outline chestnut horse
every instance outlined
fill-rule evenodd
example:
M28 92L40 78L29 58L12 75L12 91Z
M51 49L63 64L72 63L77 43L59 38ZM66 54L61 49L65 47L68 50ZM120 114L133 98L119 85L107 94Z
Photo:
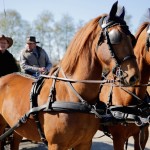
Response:
M132 106L136 105L144 99L146 95L146 90L147 86L146 86L149 81L150 75L150 22L144 22L139 28L135 36L137 41L134 50L137 59L137 63L138 63L141 76L141 79L139 83L139 87L122 87L122 88L107 86L102 86L99 98L100 96L100 101L101 101L105 102L108 106L115 105L127 106L131 105ZM149 134L148 129L148 125L141 129L142 128L134 124L128 124L124 126L125 125L116 124L118 125L101 126L100 129L111 134L113 139L114 149L117 150L123 150L125 142L127 141L130 136L133 136L134 140L134 149L137 150L143 150L145 147ZM113 79L113 76L110 72L108 76L109 79ZM135 96L129 93L131 93L136 94L137 98L135 98ZM149 10L149 15L150 13L150 8ZM144 86L141 85L146 85Z
M133 51L132 42L133 42L133 38L124 20L124 8L120 15L116 16L117 8L117 1L112 7L109 14L100 16L92 20L83 27L75 36L68 48L65 55L59 65L59 69L52 69L48 76L42 76L36 81L17 73L11 74L0 78L0 113L3 117L0 121L0 125L6 120L10 127L16 127L15 124L19 121L18 126L20 127L14 129L20 136L36 141L47 141L49 150L65 150L73 147L74 149L81 150L90 150L92 142L92 139L99 127L99 118L95 117L96 111L95 107L99 92L99 83L93 82L101 79L102 68L105 66L111 71L118 68L127 75L122 78L118 77L122 84L129 85L134 85L139 80L140 76L139 71ZM1 125L0 130L1 134L4 132ZM117 35L119 39L114 39ZM87 82L92 80L89 85ZM112 43L117 41L117 44Z

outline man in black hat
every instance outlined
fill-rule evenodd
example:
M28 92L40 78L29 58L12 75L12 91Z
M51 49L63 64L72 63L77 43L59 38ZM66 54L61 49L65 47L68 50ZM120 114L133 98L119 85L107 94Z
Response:
M9 37L7 37L4 35L0 35L0 77L14 72L18 72L19 70L19 68L14 57L13 56L7 49L11 47L13 44L13 39Z
M46 72L50 72L49 71L52 66L52 63L51 63L47 54L45 51L45 50L35 44L40 42L37 42L35 37L33 36L31 36L27 38L26 45L25 50L24 48L21 52L20 59L20 65L22 72L32 75L36 77L40 74L42 74Z

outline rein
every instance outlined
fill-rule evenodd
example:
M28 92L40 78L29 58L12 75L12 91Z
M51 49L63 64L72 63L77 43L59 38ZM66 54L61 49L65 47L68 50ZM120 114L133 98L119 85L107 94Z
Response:
M2 135L0 137L0 141L4 139L11 134L17 128L26 123L31 114L35 120L37 127L41 140L42 141L47 145L47 141L43 132L41 126L38 116L38 112L42 111L45 112L66 112L70 113L74 112L89 113L94 114L94 115L102 120L102 124L126 123L133 123L133 121L136 125L141 126L144 124L150 124L150 104L147 106L143 108L135 106L126 107L126 108L122 106L113 106L109 105L109 107L103 104L104 105L99 105L99 107L97 107L97 102L95 105L91 105L86 102L76 91L73 87L71 83L98 83L96 84L112 83L111 87L115 86L119 86L118 85L114 85L114 82L120 82L120 80L99 80L101 81L95 80L81 80L67 79L67 78L63 72L62 71L64 78L61 78L57 76L59 71L59 69L51 76L45 75L41 75L37 81L33 83L33 84L30 95L30 110L24 116L19 119L17 123ZM60 80L66 82L72 90L74 94L78 97L81 102L76 103L72 102L58 102L54 100L55 92L55 84L56 80ZM107 29L113 25L117 25L119 24L110 23L105 26L103 24L103 29L102 33L105 32L108 47L112 56L117 64L113 70L113 74L116 73L116 76L122 78L122 71L120 66L122 62L135 57L134 55L128 56L127 56L121 60L115 55L112 45L110 41L109 34ZM37 101L38 94L39 94L43 84L45 78L49 78L53 79L52 87L50 88L50 92L49 96L48 101L47 103L41 106L38 106ZM100 37L98 43L99 46L100 42L101 37ZM110 100L111 98L111 94L113 93L110 93ZM145 109L147 113L143 114L145 111ZM146 86L144 85L139 85L142 86ZM121 88L122 86L119 85Z
M60 68L59 68L54 72L53 76L47 76L50 77L53 79L52 87L50 88L50 92L47 103L41 106L38 106L37 99L38 96L43 85L44 81L46 75L43 75L38 78L33 84L30 94L30 110L22 117L19 120L16 124L2 135L0 136L0 140L2 140L11 134L15 129L19 127L23 124L26 123L27 119L32 115L35 120L35 122L37 126L38 131L42 141L46 144L47 144L47 142L44 134L41 127L38 117L38 112L42 111L45 112L61 112L70 113L77 112L84 113L88 113L96 115L99 118L103 118L100 116L104 114L105 106L100 104L99 108L98 106L98 102L97 101L95 105L88 104L76 91L71 84L71 82L76 83L74 82L79 82L84 83L85 80L68 80L62 70L62 72L64 76L64 78L59 78L57 77L60 70ZM65 100L63 101L55 101L55 86L56 80L61 80L67 82L67 83L77 97L79 98L80 102L74 103L76 102L65 102ZM100 83L107 83L112 81L105 81L99 82L95 80L94 82ZM92 83L93 81L90 80L86 83Z
M116 82L120 82L120 80L83 80L71 79L58 77L51 75L53 76L45 75L40 75L41 77L54 79L66 82L75 83L86 83L93 84L93 83L97 84L112 83Z
M111 135L109 131L107 126L112 125L118 124L119 123L126 126L128 122L129 123L135 123L137 127L138 125L140 130L139 137L139 145L141 150L142 150L140 142L144 135L144 128L150 124L150 97L147 91L145 98L144 99L144 100L141 99L136 95L130 91L125 89L124 88L120 86L121 89L133 96L136 101L137 99L138 105L122 106L113 106L112 103L112 99L113 89L114 85L112 84L109 96L108 97L108 101L106 105L107 105L106 112L106 114L110 114L114 117L109 118L107 117L104 121L103 119L102 124L101 126L103 130L104 135L103 136L105 135L111 138ZM125 149L127 150L128 143L128 139L125 144ZM103 78L107 79L106 78L107 74L105 76L103 73ZM102 87L104 85L101 85L101 89ZM112 121L112 118L115 118L115 120L113 119Z
M146 123L150 124L150 103L146 107L141 104L140 106L130 106L126 107L122 106L111 106L107 107L103 102L97 101L95 105L88 104L77 92L73 87L71 83L79 82L80 83L114 83L114 80L105 80L101 81L93 80L77 80L67 79L67 78L63 72L62 68L61 70L64 77L65 78L61 78L57 77L58 73L61 69L57 69L53 76L41 75L33 84L30 95L30 110L23 116L19 119L17 123L2 135L0 137L0 141L2 140L11 134L15 129L19 127L23 124L25 124L30 116L31 115L34 117L38 130L40 136L43 143L47 144L47 142L44 134L42 130L41 125L38 118L38 114L40 111L47 112L56 112L73 113L77 112L94 114L97 118L100 118L102 123L100 124L104 124L106 125L112 123L110 124L123 123L133 123L133 122L139 126L140 126ZM80 102L75 102L55 101L55 84L56 80L60 80L66 82L76 96L79 98ZM50 92L47 103L41 106L38 106L37 102L37 98L43 85L45 78L52 78L53 80L52 87L50 88Z
M106 105L107 105L106 112L107 113L111 113L114 118L118 119L122 119L130 123L130 121L134 122L135 120L135 124L139 126L143 125L145 123L149 123L150 125L150 97L147 91L144 100L140 99L137 95L126 89L121 86L118 87L120 88L129 94L133 96L133 97L137 102L139 104L127 106L116 106L112 105L112 100L113 88L115 85L115 83L112 83L111 86L110 93L108 97L108 101ZM105 76L103 73L103 78L106 79L107 73ZM102 88L103 85L101 83L100 87ZM139 124L139 119L142 122L140 123ZM144 86L143 84L142 86Z

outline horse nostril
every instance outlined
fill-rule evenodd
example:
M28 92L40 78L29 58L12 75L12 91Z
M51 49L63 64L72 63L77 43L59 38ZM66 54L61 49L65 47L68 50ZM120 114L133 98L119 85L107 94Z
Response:
M140 79L136 76L132 76L129 81L129 84L132 85L136 84L136 82Z

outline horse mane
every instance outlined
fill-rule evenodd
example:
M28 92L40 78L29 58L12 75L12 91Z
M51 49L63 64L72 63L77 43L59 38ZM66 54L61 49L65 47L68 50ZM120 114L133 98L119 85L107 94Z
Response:
M139 28L135 35L136 41L138 39L142 31L148 26L149 22L144 22Z
M105 15L102 15L90 21L77 32L66 51L65 55L62 60L61 62L61 66L63 67L64 72L72 73L74 71L77 64L78 59L80 55L81 55L83 51L86 51L87 54L90 51L86 49L88 49L90 45L86 43L90 42L88 43L92 44L93 39L92 41L91 38L94 39L100 31L101 29L99 25L99 19ZM82 61L86 61L88 60L84 60Z

